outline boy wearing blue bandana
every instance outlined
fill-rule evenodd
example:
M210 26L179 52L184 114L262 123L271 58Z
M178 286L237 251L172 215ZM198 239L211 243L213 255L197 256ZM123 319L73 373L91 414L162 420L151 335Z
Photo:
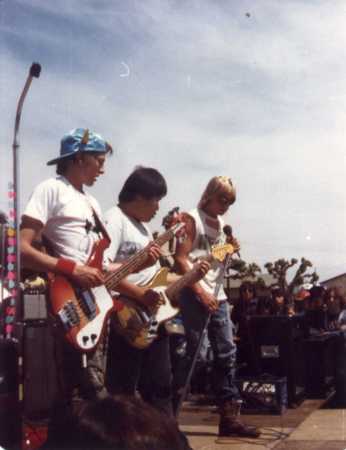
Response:
M86 288L101 285L104 281L102 270L86 265L95 243L100 237L100 225L94 215L100 218L101 213L99 205L95 198L83 190L85 186L91 187L104 172L105 156L112 151L111 146L99 135L78 127L62 138L59 157L49 161L48 165L57 164L57 177L42 182L35 189L25 209L22 219L20 236L22 265L38 272L50 272L66 276L75 284ZM88 353L86 367L83 367L81 354L64 341L63 335L55 334L55 349L59 386L59 395L53 410L50 439L61 438L61 427L86 399L100 398L106 395L104 384L104 367L100 345L94 352ZM48 254L39 250L32 244L42 236L49 249Z

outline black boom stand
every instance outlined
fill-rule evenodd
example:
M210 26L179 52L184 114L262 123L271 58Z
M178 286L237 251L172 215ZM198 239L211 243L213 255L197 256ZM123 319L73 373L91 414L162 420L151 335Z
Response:
M31 67L24 87L18 102L15 121L13 147L13 182L9 183L9 190L8 195L10 203L9 217L6 240L6 266L4 270L6 274L6 283L9 293L8 305L5 312L4 337L0 339L0 446L9 450L21 448L21 431L22 427L21 419L22 383L22 332L23 324L21 311L20 278L21 271L20 262L19 227L19 215L18 208L20 196L19 191L19 165L18 161L19 139L19 129L23 104L33 78L38 78L41 70L40 64L34 62Z

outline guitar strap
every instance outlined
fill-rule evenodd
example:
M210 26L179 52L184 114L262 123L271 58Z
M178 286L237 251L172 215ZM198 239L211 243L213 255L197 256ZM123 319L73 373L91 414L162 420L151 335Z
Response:
M96 226L102 235L104 239L108 241L109 245L111 241L111 239L104 225L93 207L90 205L92 211ZM88 200L89 204L91 203Z

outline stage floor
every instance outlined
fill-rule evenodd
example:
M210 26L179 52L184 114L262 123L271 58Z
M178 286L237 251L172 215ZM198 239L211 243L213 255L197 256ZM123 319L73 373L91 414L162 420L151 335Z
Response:
M229 438L217 438L217 427L218 417L214 408L209 406L201 406L191 402L185 403L179 418L180 427L186 434L193 449L198 450L230 449L235 450L250 450L254 449L261 450L267 449L284 450L346 450L346 410L322 408L327 400L306 400L298 407L294 409L288 409L284 415L242 415L243 420L250 424L258 426L262 431L262 435L257 439Z

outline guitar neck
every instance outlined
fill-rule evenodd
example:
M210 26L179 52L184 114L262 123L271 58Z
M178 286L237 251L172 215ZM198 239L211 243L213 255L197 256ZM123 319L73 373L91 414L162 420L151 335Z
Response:
M166 294L169 298L174 298L179 292L181 290L190 284L195 279L199 270L199 266L198 265L194 267L191 270L186 273L178 280L173 283L169 286L167 287L166 292L165 290ZM212 255L210 255L204 258L202 259L209 262L210 262L214 259Z
M149 246L147 246L131 257L120 267L115 272L109 273L106 277L105 285L108 290L114 290L121 280L138 269L146 260L149 252ZM173 237L175 233L177 227L173 227L162 234L155 239L154 242L161 247Z

